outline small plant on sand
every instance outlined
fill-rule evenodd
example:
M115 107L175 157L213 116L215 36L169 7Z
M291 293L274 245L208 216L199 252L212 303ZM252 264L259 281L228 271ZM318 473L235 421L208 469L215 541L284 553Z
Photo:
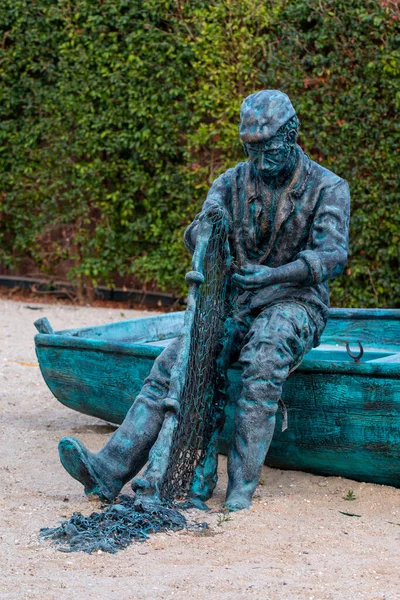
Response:
M229 513L228 509L223 509L223 511L222 512L218 514L217 521L217 526L221 526L225 523L232 520L232 518Z
M354 490L348 490L348 491L347 495L343 497L344 500L351 501L356 500L356 497L353 491Z

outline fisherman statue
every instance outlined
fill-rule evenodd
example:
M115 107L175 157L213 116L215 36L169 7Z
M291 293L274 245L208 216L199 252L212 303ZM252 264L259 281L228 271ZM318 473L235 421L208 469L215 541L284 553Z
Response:
M275 429L275 418L285 381L310 349L318 345L328 317L329 307L328 280L342 273L347 259L350 196L347 182L310 159L297 144L299 121L287 95L277 90L265 90L248 96L241 105L239 133L247 160L226 171L212 185L200 214L185 232L185 244L193 253L203 214L214 210L223 209L229 215L233 230L228 240L236 269L231 281L239 292L230 324L230 341L226 350L230 364L238 360L242 368L242 389L236 407L233 438L228 459L228 488L224 507L230 511L249 509ZM156 360L150 373L123 422L99 453L91 453L77 438L65 437L59 443L60 460L68 473L84 485L85 493L111 501L118 495L123 485L135 477L145 464L163 423L171 373L179 347L176 341L169 344ZM216 462L212 484L192 490L204 503L211 496L216 479Z

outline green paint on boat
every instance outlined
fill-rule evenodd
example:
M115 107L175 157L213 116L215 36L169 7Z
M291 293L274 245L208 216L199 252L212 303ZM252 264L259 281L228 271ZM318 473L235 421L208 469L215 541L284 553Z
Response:
M297 469L325 475L339 475L357 480L400 486L400 310L332 309L320 346L307 354L300 366L288 379L284 386L283 400L288 410L289 428L283 433L279 416L273 442L267 456L267 465L287 469ZM53 332L51 327L35 336L36 351L43 376L49 388L60 402L73 409L117 424L121 423L150 370L154 361L168 342L176 336L183 324L184 313L180 312L82 329ZM229 373L229 401L226 411L226 424L220 440L220 450L226 454L232 435L234 409L240 390L240 367L234 364ZM355 363L346 352L346 341L357 354L359 341L364 346L364 354L359 363Z

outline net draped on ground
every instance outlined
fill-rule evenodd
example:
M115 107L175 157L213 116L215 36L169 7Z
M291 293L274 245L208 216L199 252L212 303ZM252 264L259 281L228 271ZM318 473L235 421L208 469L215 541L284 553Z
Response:
M203 221L211 227L202 262L199 269L205 280L198 290L191 290L196 302L193 323L186 335L190 336L189 356L185 364L185 375L177 428L174 435L166 474L161 487L161 503L153 506L136 506L133 498L121 494L116 502L102 511L93 513L88 518L78 512L55 528L43 528L39 537L50 540L63 552L83 551L90 553L100 550L104 552L114 553L136 541L145 541L151 533L180 530L189 527L186 518L174 505L175 500L188 498L196 468L205 457L213 434L219 425L224 408L225 396L223 392L224 376L217 366L217 359L222 347L225 320L229 311L228 292L230 261L228 238L228 223L226 214L221 210L204 216ZM190 527L206 527L206 524L195 524Z
M69 552L82 551L88 553L100 551L110 553L115 553L125 548L135 541L142 542L149 538L149 534L169 531L174 531L191 528L199 530L208 528L206 523L188 523L184 515L176 509L163 506L154 507L153 510L139 510L134 505L134 498L126 495L121 495L117 502L107 507L102 512L93 512L90 516L86 517L80 513L74 513L68 520L62 521L58 527L41 529L40 538L51 540L62 552Z

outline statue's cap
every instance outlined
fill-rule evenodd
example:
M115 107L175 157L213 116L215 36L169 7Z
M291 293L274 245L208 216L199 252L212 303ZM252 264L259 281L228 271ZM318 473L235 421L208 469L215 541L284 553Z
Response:
M263 141L270 138L276 134L279 129L283 125L296 114L289 98L286 94L278 90L264 90L259 92L252 94L245 99L241 106L240 115L239 134L243 142L256 142Z

